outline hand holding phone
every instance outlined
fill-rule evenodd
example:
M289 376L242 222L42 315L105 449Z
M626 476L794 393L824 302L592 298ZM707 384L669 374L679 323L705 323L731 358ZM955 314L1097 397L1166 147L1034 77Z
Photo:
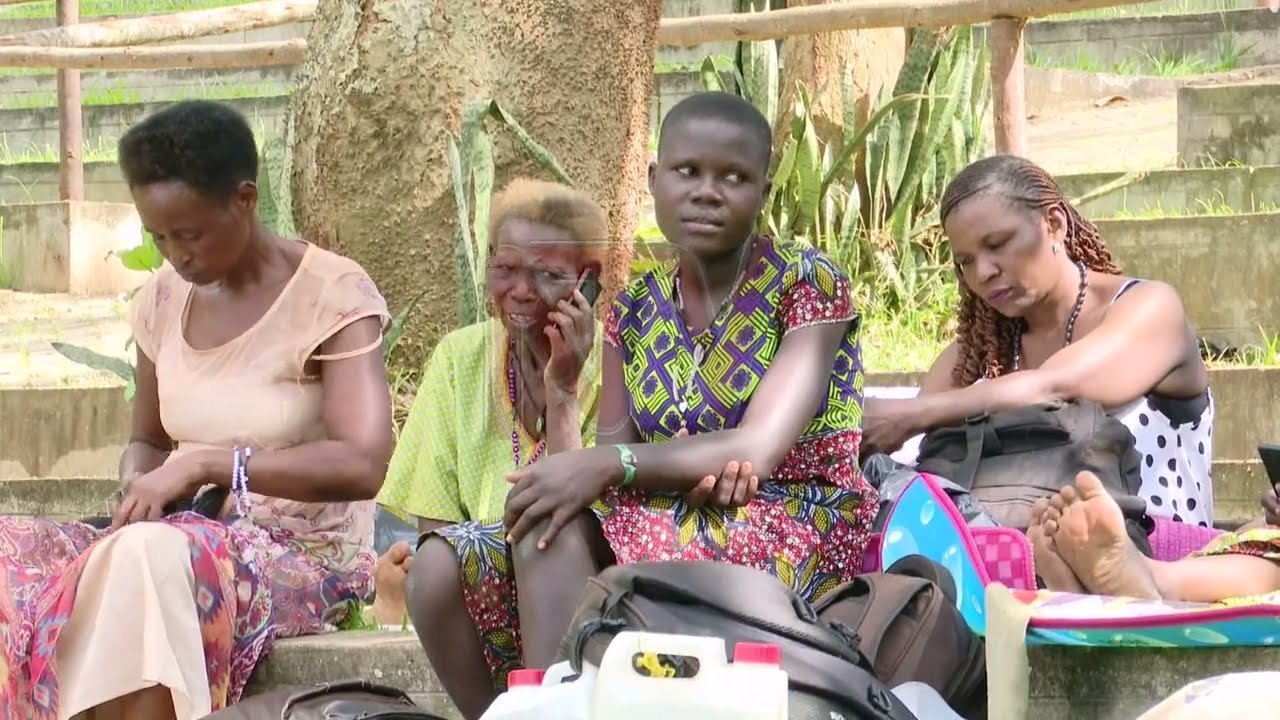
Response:
M599 296L601 290L601 286L598 274L593 268L586 268L580 275L575 289L582 294L589 305L594 306Z

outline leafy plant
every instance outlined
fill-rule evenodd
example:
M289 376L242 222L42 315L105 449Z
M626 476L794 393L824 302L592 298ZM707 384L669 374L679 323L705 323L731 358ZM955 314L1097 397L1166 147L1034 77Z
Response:
M913 30L907 57L895 86L884 90L870 119L859 127L851 68L842 76L843 132L839 138L824 141L815 127L808 89L799 86L795 107L786 109L787 131L776 151L773 187L762 218L762 231L807 242L820 248L894 310L913 303L937 274L951 271L938 237L938 199L946 181L982 152L982 121L989 99L984 49L974 41L972 27ZM741 86L758 87L770 85L744 76Z
M912 30L906 59L895 86L884 89L866 123L860 123L851 67L841 77L842 116L840 137L822 137L816 126L809 87L797 87L795 106L777 109L782 132L775 149L773 187L761 220L760 231L819 247L854 279L855 299L864 310L865 348L881 347L885 359L867 357L867 367L917 369L930 361L952 329L957 295L947 246L941 242L938 206L946 181L984 152L982 120L990 103L987 55L969 27ZM734 75L738 94L765 111L778 91L778 69L765 42L740 45L740 61ZM713 64L704 62L702 76L706 89L730 90ZM921 345L925 346L903 367L903 344Z
M484 317L484 261L489 251L488 223L490 204L495 182L494 148L487 124L492 122L509 132L540 168L559 182L572 186L572 181L551 152L532 138L517 121L494 100L483 100L470 103L464 110L460 136L449 134L446 140L446 150L457 215L457 226L454 239L454 259L458 274L458 319L461 326L476 323Z

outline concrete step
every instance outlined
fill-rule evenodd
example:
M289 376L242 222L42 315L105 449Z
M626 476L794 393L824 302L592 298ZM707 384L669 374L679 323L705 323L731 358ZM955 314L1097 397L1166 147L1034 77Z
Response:
M1094 720L1132 720L1190 682L1227 673L1276 670L1279 656L1273 647L1179 648L1090 648L1054 646L1033 646L1028 649L1031 671L1029 687L1034 720L1074 720L1079 717Z
M1099 219L1145 217L1153 218L1187 215L1217 215L1280 210L1280 166L1229 167L1158 170L1147 172L1124 187L1078 205L1089 218ZM1059 175L1056 179L1067 197L1080 197L1122 177L1122 172Z
M0 110L0 138L10 155L18 156L23 153L36 152L44 153L58 147L58 114L56 106L39 108ZM127 127L163 106L163 104L137 103L90 105L83 108L84 141L87 148L108 152ZM284 131L289 103L288 95L267 95L269 96L232 99L224 101L246 115L260 140L280 135Z
M82 105L95 106L107 104L168 102L193 97L230 98L287 94L294 86L296 67L285 66L241 69L208 69L194 70L81 72ZM56 106L56 73L51 72L35 74L0 75L0 109L18 109Z
M451 718L460 717L440 685L415 635L409 632L369 631L344 631L325 635L279 640L268 658L257 668L246 690L248 695L287 685L305 685L345 679L360 678L399 688L409 694L423 709Z
M17 379L25 372L43 372L45 387L23 387L20 382L0 383L0 479L115 477L118 458L127 438L130 416L121 385L102 386L103 374L82 369L53 352L38 332L43 328L31 328L32 336L23 341L31 349L24 362L17 349L0 353L0 381L5 378L5 366L16 366L9 373ZM1211 371L1211 384L1217 408L1214 442L1217 496L1221 497L1228 520L1256 511L1256 496L1265 486L1254 465L1258 442L1280 440L1280 368L1216 368ZM128 356L122 350L127 328L119 338L100 322L88 323L94 334L93 348L121 357ZM919 374L871 375L868 385L906 385L918 382ZM12 333L0 331L0 349ZM62 335L69 342L77 342L77 335Z
M77 519L106 513L107 500L117 484L113 476L84 478L0 479L0 514L17 515L42 515L65 519ZM1259 461L1218 461L1213 464L1215 502L1214 507L1215 525L1222 528L1234 528L1261 517L1260 495L1267 489L1266 474ZM118 462L118 451L112 458Z
M1176 287L1198 334L1220 344L1236 347L1264 345L1280 327L1280 294L1273 292L1275 279L1280 270L1280 244L1273 241L1280 232L1280 212L1251 214L1098 221L1099 231L1123 268L1129 276L1161 280Z
M88 517L109 514L108 499L117 486L117 481L111 478L71 479L59 479L48 478L36 480L0 480L0 515L45 516L61 519L76 520Z
M1189 682L1225 673L1275 669L1276 649L1263 647L1197 649L1093 648L1034 646L1028 649L1031 669L1029 691L1037 720L1072 720L1083 717L1093 720L1132 720ZM395 686L409 693L423 708L453 718L458 717L413 635L403 632L348 631L328 635L281 640L266 661L256 671L247 690L249 695L285 685L308 684L350 678L363 678Z

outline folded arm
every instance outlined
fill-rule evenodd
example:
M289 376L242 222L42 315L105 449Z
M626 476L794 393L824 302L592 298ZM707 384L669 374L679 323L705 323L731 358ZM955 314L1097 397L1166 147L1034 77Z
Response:
M636 456L635 486L652 491L689 491L710 473L718 473L729 461L750 462L757 476L767 478L790 450L811 421L826 394L837 350L847 331L847 321L798 328L784 336L777 353L751 399L741 424L735 428L674 439L660 444L626 442L626 432L635 432L630 423L620 424L617 416L620 407L625 412L620 355L611 347L605 357L605 398L602 404L601 427L618 428L614 434L601 433L601 444L624 442ZM623 478L620 463L615 471L614 484Z
M960 423L976 413L1001 411L1032 404L1060 400L1087 399L1109 408L1126 404L1149 392L1184 363L1189 331L1185 313L1176 291L1163 283L1145 282L1129 291L1109 309L1099 327L1051 356L1041 367L1009 374L961 388L926 392L915 398L900 400L879 400L869 404L868 414L890 412L908 419L913 429L920 432ZM930 374L934 385L941 387L942 362ZM954 364L954 357L944 371L948 376Z

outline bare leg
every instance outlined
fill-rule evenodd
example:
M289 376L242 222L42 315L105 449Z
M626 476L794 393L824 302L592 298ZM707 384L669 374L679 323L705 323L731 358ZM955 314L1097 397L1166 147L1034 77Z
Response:
M135 720L176 720L176 712L171 691L165 686L156 685L130 694L118 699L121 717Z
M1045 532L1043 524L1047 519L1056 525L1061 516L1060 510L1050 504L1048 499L1037 501L1031 511L1031 523L1026 533L1032 547L1036 573L1050 590L1078 593L1085 593L1085 588L1058 551L1053 537Z
M413 562L413 551L408 543L401 541L392 545L387 552L377 559L374 570L375 596L372 611L378 622L384 625L396 625L404 622L406 609L405 588L409 572Z
M452 546L442 538L431 536L419 549L410 571L407 592L408 611L419 639L441 683L466 720L478 719L496 697L491 674L484 656L480 637L465 605L459 562Z
M1280 564L1265 558L1236 554L1199 557L1189 557L1173 562L1149 561L1150 571L1163 597L1167 599L1194 602L1216 602L1227 598L1270 593L1280 590Z
M545 529L545 523L538 526L513 549L513 554L525 666L533 668L545 668L554 662L587 580L613 561L596 517L589 510L564 527L549 548L539 550L536 544Z
M1105 489L1097 476L1084 471L1077 476L1075 486L1063 487L1050 503L1053 509L1061 508L1060 518L1045 517L1043 524L1044 532L1053 540L1059 553L1089 592L1106 595L1153 599L1161 596L1146 560L1129 539L1121 510Z

